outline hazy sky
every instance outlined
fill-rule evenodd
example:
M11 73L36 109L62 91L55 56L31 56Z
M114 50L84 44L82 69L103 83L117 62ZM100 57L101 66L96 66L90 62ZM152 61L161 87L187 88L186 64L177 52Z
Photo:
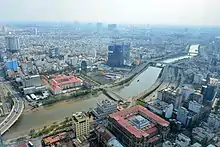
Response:
M220 0L0 0L0 21L27 20L60 21L72 21L76 20L81 21L97 21L117 23L124 23L147 24L178 24L211 25L220 25Z

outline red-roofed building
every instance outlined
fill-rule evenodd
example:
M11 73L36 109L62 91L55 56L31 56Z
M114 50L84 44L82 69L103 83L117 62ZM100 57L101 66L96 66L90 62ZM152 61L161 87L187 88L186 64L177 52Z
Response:
M62 90L71 88L81 86L82 84L82 80L81 80L78 78L74 76L59 75L58 77L57 75L57 77L50 80L50 85L52 86L51 89L54 94L58 94L62 93Z
M126 146L139 147L144 147L148 146L149 147L157 145L161 143L166 137L169 132L170 128L169 127L169 122L165 120L157 115L153 113L144 107L140 105L135 106L109 115L108 122L108 129L115 135L118 140Z

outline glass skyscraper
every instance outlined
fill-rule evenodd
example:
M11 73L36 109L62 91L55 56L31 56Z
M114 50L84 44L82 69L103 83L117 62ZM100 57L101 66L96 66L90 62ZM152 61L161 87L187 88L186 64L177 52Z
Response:
M121 44L114 43L108 46L108 59L107 64L112 67L119 67L124 66L129 64L130 56L130 44L125 44L123 43Z

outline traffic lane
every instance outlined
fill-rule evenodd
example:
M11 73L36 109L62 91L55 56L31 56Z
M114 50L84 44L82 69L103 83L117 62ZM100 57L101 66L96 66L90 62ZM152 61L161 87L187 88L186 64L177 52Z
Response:
M5 122L12 118L14 112L12 112L5 118L7 119L4 119L2 123L0 125L1 126L5 124Z
M0 128L4 126L5 124L6 123L11 120L14 116L15 114L16 116L16 112L12 112L7 118L8 119L6 119L1 123ZM20 111L19 108L19 104L15 106L15 111L16 109Z
M9 119L6 120L4 124L3 123L1 127L3 127L7 124L9 124L7 123L14 119L14 117L17 115L15 114L17 113L13 112Z
M14 121L15 121L19 118L21 111L17 113L14 113L13 117L6 123L5 124L0 130L2 131L0 132L4 132L8 130L7 129L11 127L14 123Z
M11 119L5 123L3 127L0 129L2 133L3 131L3 130L12 124L16 117L16 114L14 114L12 118L13 119Z

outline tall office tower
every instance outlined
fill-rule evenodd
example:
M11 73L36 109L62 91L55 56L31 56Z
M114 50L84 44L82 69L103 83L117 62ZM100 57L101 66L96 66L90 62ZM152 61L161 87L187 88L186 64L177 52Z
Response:
M202 86L201 94L204 96L204 100L203 98L204 102L207 101L212 102L213 101L215 97L217 92L216 89L217 87L216 86L208 85L206 86Z
M98 32L102 31L102 23L100 22L99 21L96 25L97 29L97 33Z
M81 71L85 73L87 72L87 61L86 60L82 60L81 63Z
M2 28L2 32L3 34L7 34L7 27L3 26Z
M117 25L115 24L108 24L108 30L111 31L115 30L117 27Z
M6 49L9 51L14 53L15 52L19 51L20 49L19 39L16 37L5 37L6 45Z
M38 29L36 28L33 30L35 31L35 35L38 35Z
M126 65L128 65L130 60L130 44L125 44L123 43L121 44L114 43L108 46L108 59L107 64L112 67L120 67Z
M49 51L49 57L54 58L55 57L59 57L60 55L60 51L58 47L54 47L56 48L50 48Z
M97 52L95 48L94 50L94 58L95 60L97 56Z
M89 117L87 116L85 112L77 112L73 114L72 121L73 125L73 129L76 134L76 137L84 136L89 135L90 128L89 121Z

